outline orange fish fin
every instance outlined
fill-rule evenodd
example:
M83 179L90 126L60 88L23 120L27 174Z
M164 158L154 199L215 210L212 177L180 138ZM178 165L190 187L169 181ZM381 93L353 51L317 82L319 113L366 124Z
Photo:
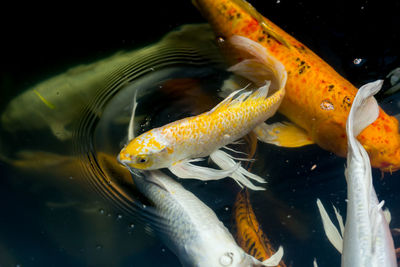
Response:
M312 144L314 143L308 135L305 130L302 129L294 124L287 122L282 123L278 122L277 123L269 124L263 123L257 126L253 131L256 135L259 140L266 143L272 144L283 147L299 147Z

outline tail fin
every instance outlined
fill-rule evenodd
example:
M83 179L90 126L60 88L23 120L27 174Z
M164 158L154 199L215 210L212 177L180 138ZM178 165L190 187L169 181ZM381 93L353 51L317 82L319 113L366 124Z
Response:
M229 40L234 47L251 55L254 59L247 59L229 68L229 70L254 82L258 85L262 84L267 79L271 80L271 90L276 91L281 90L285 87L287 78L287 73L284 66L267 51L267 49L258 43L241 36L232 36Z

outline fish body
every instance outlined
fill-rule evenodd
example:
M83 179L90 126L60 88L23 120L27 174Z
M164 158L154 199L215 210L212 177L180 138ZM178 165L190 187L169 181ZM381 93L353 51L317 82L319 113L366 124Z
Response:
M238 193L235 201L234 210L233 214L236 228L236 239L240 247L244 249L244 251L259 260L262 261L272 256L275 252L270 241L261 228L254 213L253 209L250 202L248 190L243 190ZM286 264L282 261L276 266L281 267L286 267Z
M50 129L54 136L61 140L66 140L72 137L72 127L82 116L82 112L86 109L100 116L99 101L104 102L117 92L128 87L132 81L138 82L138 78L146 78L145 75L151 73L157 77L162 77L172 70L167 68L194 61L198 65L206 65L218 66L222 60L217 47L212 45L213 35L208 25L186 25L178 29L170 32L158 42L140 49L127 52L119 52L112 56L89 64L77 66L37 84L26 90L9 102L1 116L1 127L10 132L14 133L22 130L37 130ZM140 94L145 95L152 92L149 90L142 90ZM147 82L147 78L142 81Z
M218 38L224 40L234 35L244 36L258 43L266 48L270 54L283 64L288 73L288 77L286 85L286 94L278 111L306 131L310 138L321 147L341 156L346 156L347 150L347 141L345 129L346 120L358 89L340 75L324 61L304 45L288 34L266 18L261 15L249 4L244 0L194 0L194 4L211 24ZM372 166L379 168L384 171L393 171L400 168L400 137L398 127L398 121L393 117L386 114L383 110L379 108L379 118L369 126L357 137L370 156ZM233 53L229 53L228 57L232 57Z
M374 108L368 105L372 102L376 105L375 112L375 118L379 115L379 110L373 98L365 98L370 95L376 93L372 88L377 87L379 91L380 86L371 85L370 93L366 88L360 89L358 97L362 99L354 101L354 109L351 110L347 124L348 145L349 149L347 159L346 177L348 188L348 200L346 222L343 238L343 247L342 266L397 266L393 241L388 224L383 213L382 208L383 202L379 203L377 196L372 183L371 167L367 153L360 143L354 137L357 126L361 121L360 117L373 113ZM359 107L362 103L367 107Z
M193 194L185 189L178 183L171 178L159 171L145 171L142 176L133 175L134 182L141 192L149 198L154 204L155 212L156 216L150 216L157 219L151 223L155 230L161 234L165 243L179 258L183 266L206 266L210 267L235 266L267 266L244 252L235 242L232 236L212 210L201 201Z
M332 243L342 254L341 266L346 267L358 267L369 266L373 267L388 266L397 266L395 251L393 241L388 222L382 209L384 202L379 202L373 186L372 179L371 166L367 152L355 137L360 132L368 125L378 118L380 111L375 99L372 97L381 87L383 81L377 81L361 87L357 94L350 112L346 127L348 140L348 144L347 167L345 173L347 184L347 207L346 222L344 226L341 217L335 210L343 237L343 239L328 217L326 212L319 200L317 202L323 220L325 232Z
M221 150L225 146L234 142L261 125L267 119L275 113L285 94L285 86L287 74L282 64L268 54L265 48L245 37L235 36L228 41L234 46L248 54L247 60L234 65L230 70L243 76L254 82L258 90L244 91L246 87L233 92L215 107L209 111L196 116L185 118L146 132L135 138L133 121L137 104L135 95L130 124L128 128L128 143L119 153L118 160L130 169L151 170L167 168L179 178L192 178L205 181L210 180L217 180L230 176L241 186L245 186L254 190L266 190L262 187L256 186L248 179L254 180L260 183L265 183L264 179L246 170L234 161L234 157ZM216 169L190 164L201 160L208 155L211 160L222 169Z
M139 136L133 140L121 151L120 156L121 161L127 160L131 162L129 166L140 169L154 169L165 168L185 159L198 158L207 156L217 149L231 143L247 134L256 126L261 123L274 114L284 96L284 90L279 90L267 99L266 94L269 85L265 85L252 94L245 93L235 99L228 97L213 109L200 115L187 118L173 122L161 127L153 129ZM242 102L244 94L247 98ZM144 159L145 162L140 162Z

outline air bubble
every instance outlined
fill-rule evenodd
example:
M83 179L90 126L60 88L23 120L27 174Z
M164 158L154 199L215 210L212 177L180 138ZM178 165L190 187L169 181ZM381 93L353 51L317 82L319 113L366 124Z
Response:
M105 212L105 210L103 209L99 209L99 213L103 215Z
M357 65L361 64L363 60L364 59L359 58L355 58L353 61L354 64Z
M223 44L225 41L226 40L222 37L218 37L217 40L217 41L219 44Z

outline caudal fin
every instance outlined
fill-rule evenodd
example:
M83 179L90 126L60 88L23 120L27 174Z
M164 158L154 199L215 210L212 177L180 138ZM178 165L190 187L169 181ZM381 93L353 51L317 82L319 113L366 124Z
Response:
M271 80L271 88L272 92L284 89L287 79L287 73L285 68L282 63L269 54L266 48L256 42L244 37L235 35L230 38L229 41L236 49L247 53L253 58L244 60L233 66L228 69L238 75L240 75L254 82L259 86L264 83L265 80Z

